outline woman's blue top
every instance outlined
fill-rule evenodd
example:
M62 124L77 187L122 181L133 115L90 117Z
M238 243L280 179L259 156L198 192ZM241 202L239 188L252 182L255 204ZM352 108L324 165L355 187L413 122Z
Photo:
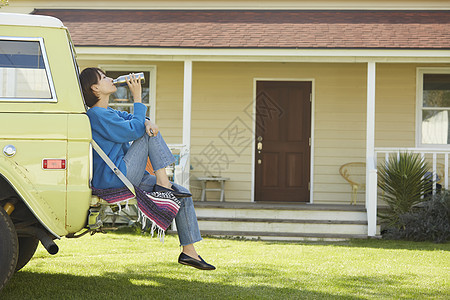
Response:
M147 107L141 103L134 103L134 114L120 111L109 108L93 107L88 110L87 114L90 120L92 131L92 136L95 141L102 149L126 177L126 166L123 159L130 146L130 142L142 137L145 133L145 124ZM114 188L119 188L125 186L118 177L107 165L94 150L93 157L93 173L92 186L99 189Z

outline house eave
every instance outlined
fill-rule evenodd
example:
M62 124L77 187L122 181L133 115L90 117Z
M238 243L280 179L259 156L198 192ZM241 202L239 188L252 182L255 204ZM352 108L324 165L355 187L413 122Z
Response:
M402 63L450 63L450 49L261 49L185 48L138 47L76 46L77 57L82 60L89 59L116 60L125 60L136 61L140 60L169 61L183 61L187 60L198 61L215 61L219 62L223 61L244 62L325 62L348 63L363 63L368 61Z

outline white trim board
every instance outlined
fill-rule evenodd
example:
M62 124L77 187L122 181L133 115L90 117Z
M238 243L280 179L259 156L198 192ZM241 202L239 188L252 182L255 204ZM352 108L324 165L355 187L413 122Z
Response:
M366 63L369 61L374 61L384 63L392 62L403 63L450 63L450 50L412 50L390 49L216 49L210 48L206 49L192 48L170 48L130 47L98 47L76 46L77 59L82 60L97 60L100 58L104 60L115 60L122 61L125 59L132 61L138 60L155 61L183 61L187 60L200 61L273 62L333 62Z
M446 10L450 9L450 4L444 0L415 1L395 0L362 1L348 0L335 1L329 0L322 0L318 1L310 0L303 1L293 0L280 0L274 1L262 0L247 0L213 1L196 0L186 1L181 0L175 1L160 0L142 1L88 1L84 0L72 1L43 1L39 0L31 1L10 1L9 6L1 8L6 12L11 12L30 13L36 7L43 9L91 9L114 10L120 9L133 10L238 10L341 10L405 10L407 6L407 10Z
M416 70L416 115L415 138L415 146L418 148L446 149L450 148L448 144L422 144L422 105L423 83L423 74L450 74L450 67L417 67Z
M42 9L52 9L56 8L73 9L95 9L112 10L116 9L139 10L231 10L337 10L405 10L406 4L408 10L443 10L450 9L449 3L443 0L415 1L389 0L391 1L359 1L349 0L333 1L327 0L323 1L311 0L306 1L286 0L272 1L262 0L206 1L198 0L184 1L180 0L176 1L152 0L154 1L108 1L106 6L104 1L92 1L80 0L75 2L73 1L10 1L9 6L2 8L7 12L20 12L27 13L31 12L33 7L38 7ZM59 5L55 8L55 2Z

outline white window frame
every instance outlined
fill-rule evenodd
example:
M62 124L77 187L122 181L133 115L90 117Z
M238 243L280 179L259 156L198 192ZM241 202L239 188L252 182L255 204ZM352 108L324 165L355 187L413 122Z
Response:
M112 72L123 71L128 72L132 71L137 72L149 72L150 76L150 81L147 77L144 84L147 85L148 83L149 91L149 101L148 106L149 104L148 116L154 124L156 121L156 83L157 67L154 65L141 66L137 65L118 65L102 64L97 66L106 72L110 71Z
M4 98L0 98L0 102L13 102L24 103L31 102L54 103L58 103L53 80L51 74L47 55L45 47L44 40L42 37L20 37L0 36L0 40L15 41L22 41L39 42L40 48L43 58L45 68L45 72L48 80L51 97L49 98L22 98L18 97Z
M450 145L438 144L422 144L422 122L423 100L422 98L423 94L423 80L424 74L450 74L450 68L446 67L421 67L416 69L416 147L421 148L430 148L445 149L449 149Z

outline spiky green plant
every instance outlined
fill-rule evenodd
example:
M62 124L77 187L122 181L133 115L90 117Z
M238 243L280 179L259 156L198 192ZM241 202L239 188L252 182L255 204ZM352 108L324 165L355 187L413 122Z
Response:
M384 201L388 204L389 209L378 215L386 222L388 227L400 227L399 216L410 211L412 207L423 201L432 191L432 176L430 176L428 163L421 159L420 155L413 153L403 152L398 155L391 155L384 165L380 166L378 172L378 185L384 192L382 196Z

